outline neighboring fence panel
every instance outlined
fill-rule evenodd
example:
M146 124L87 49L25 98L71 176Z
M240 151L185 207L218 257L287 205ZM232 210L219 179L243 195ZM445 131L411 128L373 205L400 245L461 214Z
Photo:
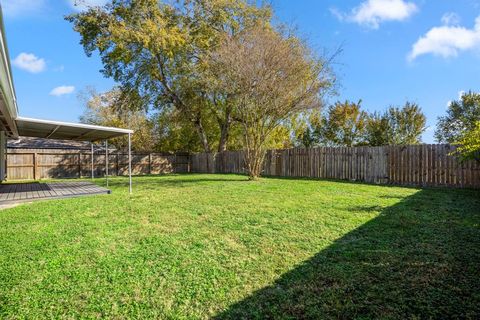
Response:
M35 179L35 175L34 168L35 164L34 161L35 157L35 153L30 153L8 154L7 152L7 180L9 176L16 177L21 177L18 179L26 179L30 180Z
M298 148L285 150L272 150L267 152L264 164L263 174L269 176L298 177L304 177L361 181L370 183L421 186L442 186L480 188L480 165L473 161L461 163L456 157L451 155L454 150L454 146L446 145L416 145L412 146L358 147L321 147L309 149ZM245 173L244 156L242 151L229 151L213 155L203 153L191 155L191 172L210 173Z
M263 173L268 176L303 177L357 181L380 184L410 185L419 186L442 186L480 188L480 165L473 161L461 163L452 153L455 147L448 145L416 145L410 146L363 147L346 148L322 147L308 149L300 148L268 151L265 159ZM79 177L89 177L91 173L91 155L88 150L24 149L9 149L7 155L7 179L11 180ZM202 153L191 155L185 153L173 155L157 153L132 154L132 171L134 175L197 172L197 173L246 173L243 151L229 151L215 154ZM128 154L112 153L109 157L109 175L128 175ZM103 176L105 172L105 151L94 154L94 173L96 177Z
M90 177L92 156L87 150L67 150L59 149L8 149L7 156L7 180L26 180L56 178L67 178ZM179 173L185 173L190 171L190 166L189 155L184 153L175 155L167 155L158 153L142 154L134 154L132 156L132 171L133 175L154 174ZM120 153L113 153L108 156L109 171L109 175L128 175L128 154ZM105 153L104 152L95 152L93 157L94 177L104 176L105 172Z

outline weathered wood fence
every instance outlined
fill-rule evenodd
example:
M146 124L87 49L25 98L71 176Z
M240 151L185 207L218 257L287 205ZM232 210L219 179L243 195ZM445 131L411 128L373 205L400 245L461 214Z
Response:
M67 178L90 177L92 156L90 150L46 149L7 149L7 180L28 180L54 178ZM189 155L185 153L181 153L173 155L157 153L132 153L132 173L136 175L149 174L184 173L189 172ZM128 175L128 153L109 153L108 160L108 165L109 175ZM99 177L105 175L105 162L106 158L105 151L94 152L93 160L95 177Z
M263 174L269 176L318 178L346 180L382 184L425 186L443 186L473 188L480 188L480 165L473 161L461 163L456 157L451 155L455 147L448 145L416 145L414 146L358 147L321 147L309 149L298 148L285 150L273 150L268 152L264 164ZM243 151L217 153L216 155L200 153L190 156L191 172L230 173L245 173Z
M290 177L304 177L326 179L335 179L383 184L426 186L443 186L473 188L480 188L480 165L473 161L461 163L456 157L451 155L455 147L448 145L417 145L411 146L363 147L344 148L322 147L308 149L297 148L284 150L272 150L267 153L262 174L269 176ZM91 155L89 150L42 149L8 149L7 158L7 180L79 177L89 177L91 173ZM223 153L211 154L200 153L196 154L180 153L176 154L146 153L132 155L132 171L134 175L177 173L246 173L243 151L228 151ZM128 171L128 155L123 153L110 153L109 160L109 175L126 175ZM94 173L96 177L103 176L105 172L105 151L94 152Z

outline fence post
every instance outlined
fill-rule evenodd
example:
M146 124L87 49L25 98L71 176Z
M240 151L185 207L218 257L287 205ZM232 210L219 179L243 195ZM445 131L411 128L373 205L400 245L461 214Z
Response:
M148 158L148 174L151 175L152 163L151 153L149 153Z
M38 172L37 165L37 153L33 153L33 174L34 180L37 180L37 170Z
M116 176L120 176L119 169L119 153L117 150L116 157Z
M82 155L81 150L78 154L78 164L79 173L78 175L80 179L82 176L82 166L81 161Z

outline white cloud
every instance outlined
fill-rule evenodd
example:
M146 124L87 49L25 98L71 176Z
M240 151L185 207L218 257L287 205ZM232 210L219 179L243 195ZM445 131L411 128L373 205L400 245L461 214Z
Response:
M68 0L71 6L75 9L80 11L88 9L89 7L96 6L101 6L105 5L108 1L106 0Z
M446 13L442 16L441 21L443 25L452 26L457 26L459 25L461 20L460 16L456 13L452 12L447 12L449 13Z
M418 11L418 7L412 2L408 2L404 0L368 0L363 2L352 10L350 14L343 13L334 8L330 10L333 15L337 17L341 21L348 21L357 23L374 29L378 29L381 23L387 21L404 21Z
M347 16L345 13L341 12L338 8L333 7L329 9L331 14L336 17L339 21L343 21L346 20Z
M469 29L464 27L458 26L444 25L439 27L435 27L429 30L424 36L420 37L412 47L412 49L407 58L410 62L422 55L431 54L445 58L457 56L459 52L480 48L480 16L476 18L474 29Z
M2 10L6 16L15 16L34 13L39 11L44 8L45 4L45 0L1 0L2 6Z
M55 96L60 96L70 94L74 92L75 88L74 86L67 86L63 85L55 88L50 92L50 95Z
M21 53L12 61L13 65L19 68L32 73L38 73L44 71L46 68L46 64L44 59L38 57L31 53Z

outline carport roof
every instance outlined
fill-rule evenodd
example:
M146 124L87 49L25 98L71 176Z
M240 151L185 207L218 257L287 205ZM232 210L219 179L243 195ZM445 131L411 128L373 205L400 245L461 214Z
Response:
M73 123L38 119L21 117L17 117L15 121L18 131L19 136L34 137L52 139L84 141L93 141L104 140L117 137L124 135L133 133L133 130L110 127Z

